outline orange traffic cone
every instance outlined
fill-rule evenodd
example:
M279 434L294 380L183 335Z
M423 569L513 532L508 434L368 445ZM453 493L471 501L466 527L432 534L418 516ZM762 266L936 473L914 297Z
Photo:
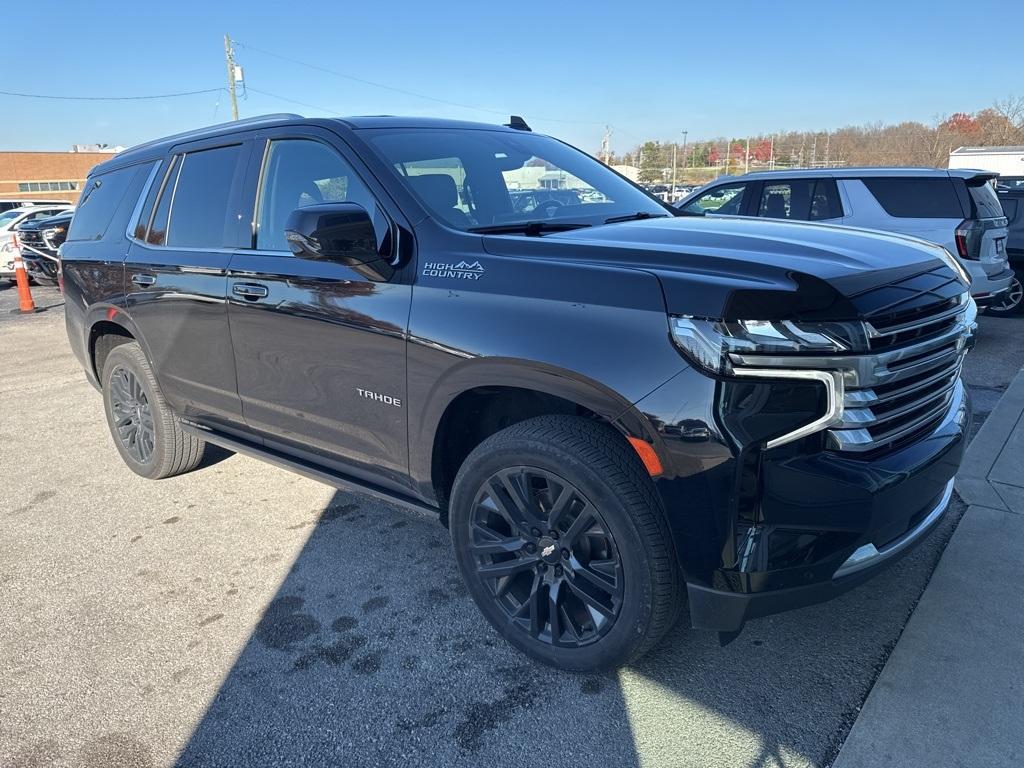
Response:
M15 274L19 297L19 308L21 313L32 313L36 311L35 304L30 290L28 277L24 265L16 234L15 233L13 243L15 254L14 264L15 268Z

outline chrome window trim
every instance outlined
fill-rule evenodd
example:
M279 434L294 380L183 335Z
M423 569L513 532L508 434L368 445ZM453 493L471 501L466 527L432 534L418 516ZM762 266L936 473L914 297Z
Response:
M771 449L794 441L824 430L840 422L843 416L844 388L844 378L840 371L802 369L776 369L738 368L733 371L736 376L757 378L817 381L824 385L826 394L826 409L823 415L805 425L785 434L767 441L766 448Z
M126 236L128 240L138 242L134 236L134 232L138 225L146 199L162 164L162 161L155 161L134 208L125 232Z

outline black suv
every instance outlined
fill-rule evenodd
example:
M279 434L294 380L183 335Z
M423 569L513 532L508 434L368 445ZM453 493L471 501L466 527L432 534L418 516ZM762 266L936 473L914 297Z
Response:
M73 218L74 210L69 210L50 217L25 222L18 227L17 232L21 252L28 276L38 283L49 285L56 284L58 277L58 250L66 238L70 224Z
M528 129L518 118L505 127L413 118L308 119L276 115L179 135L128 150L93 170L61 253L69 341L103 400L115 445L132 471L162 479L197 467L207 442L244 452L345 489L440 512L469 592L500 635L536 659L576 671L614 667L650 649L672 625L687 596L691 623L730 636L752 617L824 600L869 578L923 538L945 511L965 441L969 409L959 370L977 325L964 274L944 249L898 237L754 219L685 218L586 154ZM540 163L565 175L581 201L523 215L514 210L508 187L527 184Z

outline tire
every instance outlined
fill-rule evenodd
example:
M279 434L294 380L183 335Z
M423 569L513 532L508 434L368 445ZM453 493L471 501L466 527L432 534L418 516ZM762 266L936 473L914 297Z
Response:
M1018 316L1024 314L1024 270L1017 269L1007 297L999 304L991 304L986 310L986 314L990 315L1007 317L1012 316Z
M160 390L150 365L138 343L131 342L117 345L107 356L102 373L103 397L107 420L115 445L124 461L133 472L148 479L163 479L190 471L198 466L204 456L206 442L182 431L177 417L169 408Z
M673 543L661 502L643 465L626 441L610 426L571 416L543 416L521 422L489 437L470 453L457 474L451 495L449 525L458 565L469 592L486 618L509 643L533 659L565 670L588 672L613 669L639 657L658 643L676 620L680 608L682 583Z

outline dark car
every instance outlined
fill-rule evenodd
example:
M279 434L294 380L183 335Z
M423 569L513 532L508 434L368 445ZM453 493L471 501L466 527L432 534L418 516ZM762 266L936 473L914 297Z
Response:
M65 240L75 211L66 211L51 217L29 221L19 225L16 231L22 256L28 276L35 282L46 285L55 285L58 279L58 249Z
M940 247L882 234L751 219L684 218L593 158L514 119L508 127L394 116L329 119L271 116L174 136L123 152L90 173L62 255L68 338L90 381L100 388L114 445L133 472L155 480L195 469L208 442L249 454L343 489L440 513L468 591L499 634L535 659L577 671L614 667L642 654L661 639L686 605L692 625L733 635L751 618L827 599L866 580L921 541L946 511L969 426L969 410L959 371L974 334L976 310L961 269ZM515 211L505 178L541 161L586 185L579 204L559 205L549 217ZM384 548L364 554L386 568L401 567Z
M1024 314L1024 184L1016 186L1000 187L997 192L1003 212L1009 223L1009 229L1006 246L1009 265L1014 274L1010 289L1002 301L989 306L987 313L993 315L1014 316Z

